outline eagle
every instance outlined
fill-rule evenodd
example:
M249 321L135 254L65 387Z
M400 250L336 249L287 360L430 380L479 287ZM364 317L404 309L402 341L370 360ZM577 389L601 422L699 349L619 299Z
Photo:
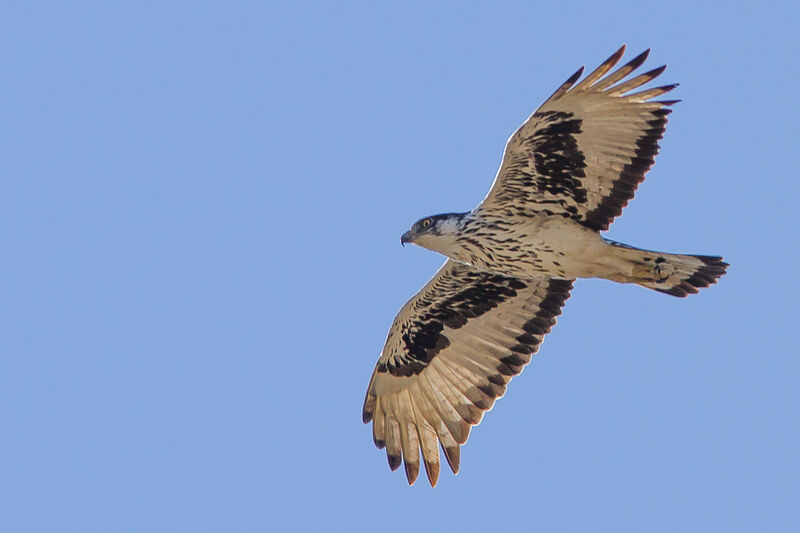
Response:
M363 407L363 423L372 422L373 443L380 449L385 448L391 470L403 464L409 485L414 483L420 471L420 451L430 485L435 487L440 471L439 446L454 475L460 470L460 446L466 442L471 429L505 392L512 377L520 373L555 324L576 278L599 278L638 285L680 298L716 283L729 266L722 257L657 252L617 243L601 236L634 195L654 161L672 106L679 100L653 100L675 88L677 84L645 89L640 87L662 74L666 66L630 76L646 61L649 49L609 74L624 54L624 45L581 81L583 67L573 74L510 137L492 187L480 204L469 212L440 214L418 220L401 238L401 244L412 243L444 255L448 259L428 283L402 307L393 322L370 381Z

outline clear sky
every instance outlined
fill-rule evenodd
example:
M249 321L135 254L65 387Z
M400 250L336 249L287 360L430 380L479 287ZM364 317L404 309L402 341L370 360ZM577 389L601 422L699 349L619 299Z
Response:
M712 8L710 2L629 3L583 2L454 3L404 2L385 8L374 3L146 2L17 2L4 6L0 15L0 170L0 530L8 532L455 531L799 531L800 527L798 269L798 10L791 2L756 2ZM394 314L443 262L435 253L399 244L399 235L422 215L471 209L488 191L509 133L579 66L595 67L624 42L631 55L652 46L649 66L670 65L660 80L682 83L657 164L608 237L652 249L724 255L733 266L719 285L684 300L606 281L578 281L563 316L538 355L479 426L462 452L462 472L456 477L443 470L438 487L408 486L401 471L392 474L360 419L363 394Z

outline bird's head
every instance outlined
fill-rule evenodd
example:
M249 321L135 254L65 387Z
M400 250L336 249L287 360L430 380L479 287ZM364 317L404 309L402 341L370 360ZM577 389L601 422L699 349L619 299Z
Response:
M401 244L411 243L416 244L425 248L443 253L451 245L455 243L456 239L460 232L460 224L467 213L450 213L431 216L421 219L413 224L410 229L401 236Z

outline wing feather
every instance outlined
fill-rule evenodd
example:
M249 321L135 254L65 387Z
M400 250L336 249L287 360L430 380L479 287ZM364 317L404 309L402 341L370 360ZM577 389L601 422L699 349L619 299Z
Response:
M547 101L556 100L565 94L574 84L580 77L583 73L584 67L582 66L571 76L549 97Z
M663 66L633 77L627 77L645 62L649 51L642 53L624 65L612 71L624 52L624 46L578 83L575 75L564 84L512 135L506 145L502 163L490 191L475 211L480 214L503 216L510 214L533 216L543 213L568 217L596 231L605 230L633 197L658 152L658 143L665 130L669 109L677 100L654 101L650 100L674 89L677 85L666 85L631 93L659 76L665 70Z
M431 379L437 370L430 368L427 372L423 373L420 378L423 382L419 387L423 394L434 407L440 423L437 432L443 447L447 445L452 446L457 446L466 442L470 429L469 424L461 419L454 406L454 400L448 397L444 390L449 386L440 377L436 383ZM448 430L445 435L444 429Z
M417 432L418 422L416 419L413 407L413 402L409 394L408 389L405 389L396 396L401 432L402 455L405 471L409 484L413 484L417 477L420 469L419 446L420 448Z
M363 420L373 422L373 438L378 448L385 448L390 468L395 471L403 463L408 481L412 485L419 475L421 454L429 482L433 485L437 484L440 468L439 445L452 471L457 474L460 466L460 446L466 442L471 429L505 392L511 377L520 373L553 325L572 287L572 281L547 279L523 280L480 272L468 266L448 260L426 286L406 304L395 319L369 385L364 404Z
M402 460L401 429L398 420L393 416L388 416L385 418L386 424L386 450L388 462L391 470L393 471L400 467ZM388 401L395 404L392 409L392 413L399 412L396 397L392 396Z
M575 86L575 90L584 90L588 88L592 85L616 65L625 52L626 46L622 45L619 49L598 67L584 78L579 84Z
M609 96L620 96L650 81L660 75L666 68L666 64L657 68L637 76L606 91Z
M679 86L679 84L671 84L664 86L658 87L626 95L625 98L632 101L643 102L672 90ZM672 101L673 104L678 102L676 101ZM662 106L665 103L661 102Z
M435 485L438 479L440 467L440 460L437 436L432 424L436 422L433 415L433 411L419 387L419 383L415 383L411 391L412 404L417 422L416 426L418 434L423 461L425 465L426 474L431 485Z
M650 49L647 49L601 81L595 84L593 88L597 91L603 90L618 82L635 70L645 62L650 53ZM624 47L622 49L624 52Z

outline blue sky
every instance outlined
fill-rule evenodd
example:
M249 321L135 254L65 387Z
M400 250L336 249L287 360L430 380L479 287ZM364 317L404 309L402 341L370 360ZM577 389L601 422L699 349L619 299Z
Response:
M616 6L596 2L399 4L392 8L371 3L55 3L5 5L0 21L2 184L0 283L0 530L18 532L307 531L426 531L797 531L800 526L797 311L798 98L797 8L789 3L763 2L722 9L698 2ZM484 195L493 179L506 138L578 65L596 66L624 42L632 54L652 46L650 66L669 63L663 81L682 83L657 165L608 237L631 244L668 251L723 254L733 265L721 284L685 300L598 280L579 281L561 319L536 358L471 435L458 477L444 471L435 490L421 481L409 489L401 472L391 473L359 415L367 382L395 311L427 280L443 260L427 250L399 246L399 235L422 215L471 209Z

